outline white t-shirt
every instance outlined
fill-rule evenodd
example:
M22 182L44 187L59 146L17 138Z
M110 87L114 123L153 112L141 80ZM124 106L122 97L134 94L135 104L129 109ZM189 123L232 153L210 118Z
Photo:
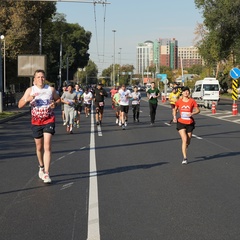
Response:
M129 104L129 97L131 97L131 93L129 89L128 91L126 88L125 92L123 89L120 89L119 92L120 98L120 102L119 104L124 106L128 106Z
M85 93L87 92L84 92L83 97L84 104L91 104L91 101L93 100L91 100L93 96L91 92Z

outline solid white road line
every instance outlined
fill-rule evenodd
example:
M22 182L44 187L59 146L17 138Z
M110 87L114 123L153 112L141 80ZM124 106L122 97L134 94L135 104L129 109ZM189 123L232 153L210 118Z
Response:
M89 177L89 195L88 216L88 231L87 240L100 240L99 218L98 190L97 175L98 174L91 174ZM94 115L92 110L91 119L91 125L90 146L90 165L89 172L92 173L96 173L97 172L96 165L95 144L94 123Z
M97 125L98 135L98 136L102 136L101 126L99 125Z

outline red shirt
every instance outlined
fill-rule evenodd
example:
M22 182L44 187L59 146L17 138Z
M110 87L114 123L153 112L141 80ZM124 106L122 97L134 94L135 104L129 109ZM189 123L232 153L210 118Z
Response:
M110 90L111 96L112 97L119 91L116 89L112 89Z
M188 98L190 99L186 102L185 102L181 99L178 100L175 105L179 110L180 112L180 118L178 118L178 121L181 123L186 124L190 124L194 122L194 119L188 115L188 113L192 113L193 109L197 107L199 107L198 106L195 100L191 98Z

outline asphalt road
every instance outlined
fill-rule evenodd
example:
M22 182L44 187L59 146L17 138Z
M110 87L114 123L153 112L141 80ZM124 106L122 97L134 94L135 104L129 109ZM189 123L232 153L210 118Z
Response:
M240 208L239 204L240 196L239 128L238 121L239 116L231 116L231 110L217 110L217 114L212 114L210 110L202 109L201 114L197 115L195 119L197 123L193 139L188 151L189 164L182 167L181 142L174 124L168 125L171 115L169 105L160 101L157 113L157 120L155 126L151 127L147 102L142 101L141 106L140 123L133 123L131 109L129 115L129 124L125 131L115 124L114 112L111 108L108 98L102 127L96 127L92 114L88 119L82 113L80 129L74 129L74 135L67 134L65 128L62 124L59 109L56 110L57 120L56 133L53 139L51 172L52 184L47 186L37 176L38 166L35 154L35 149L30 127L30 115L25 115L5 123L0 124L1 133L0 138L0 239L7 240L87 240L217 240L238 240L240 235Z

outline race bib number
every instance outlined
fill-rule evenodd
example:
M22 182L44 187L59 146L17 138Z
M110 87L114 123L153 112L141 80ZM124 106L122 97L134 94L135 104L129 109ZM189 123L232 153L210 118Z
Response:
M190 120L189 112L181 112L181 118L183 119Z
M134 105L136 105L140 103L136 100L133 100L132 103Z
M99 106L104 106L104 102L99 102Z

